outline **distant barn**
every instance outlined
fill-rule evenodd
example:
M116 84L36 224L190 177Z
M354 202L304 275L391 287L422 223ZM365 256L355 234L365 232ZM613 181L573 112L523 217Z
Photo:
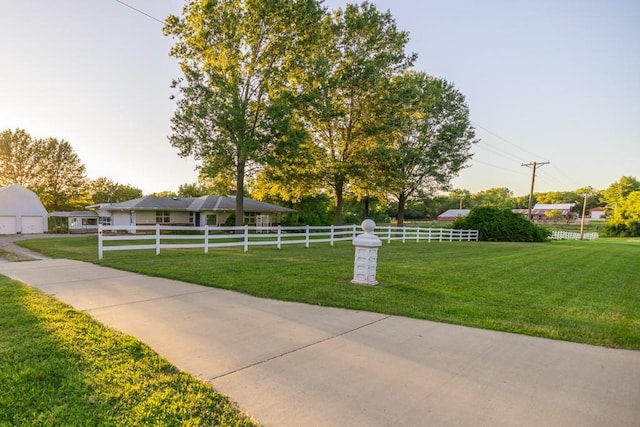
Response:
M531 211L531 218L535 221L543 221L548 220L547 213L553 211L560 211L560 218L569 221L575 219L577 214L571 210L575 207L575 203L563 203L561 204L535 204ZM513 209L513 213L519 213L526 216L529 216L529 209Z
M440 221L454 221L456 218L461 217L465 217L470 213L470 209L450 209L437 216L437 220Z

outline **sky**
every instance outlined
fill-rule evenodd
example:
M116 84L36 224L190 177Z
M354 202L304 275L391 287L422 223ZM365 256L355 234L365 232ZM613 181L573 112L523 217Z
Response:
M517 196L528 194L533 171L523 164L550 162L536 170L535 192L570 191L589 186L602 190L625 175L640 178L640 2L636 0L544 0L529 1L497 0L378 0L372 2L382 11L390 10L399 28L409 33L408 51L418 54L414 69L451 81L466 98L479 141L473 148L474 157L451 185L474 193L492 188L507 187ZM170 100L172 79L181 77L177 61L168 55L173 40L163 35L161 23L114 0L0 0L0 130L22 128L36 138L55 137L69 142L87 168L88 178L108 177L114 181L141 188L145 194L177 190L179 185L197 181L196 161L180 157L168 140L175 101ZM183 1L122 0L162 22L169 14L180 14ZM330 9L344 7L347 1L327 0L323 4Z

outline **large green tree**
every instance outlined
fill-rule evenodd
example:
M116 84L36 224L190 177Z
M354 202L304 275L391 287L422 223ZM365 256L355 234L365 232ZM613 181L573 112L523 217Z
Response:
M14 131L7 130L0 133L0 185L19 184L27 187L37 194L45 207L50 211L55 210L81 208L84 203L83 193L86 184L85 167L69 142L55 138L40 139L31 137L26 131L18 129Z
M142 197L143 193L141 189L127 184L120 184L105 177L100 177L89 182L87 187L87 191L91 198L92 203L116 203Z
M344 199L344 195L350 185L359 178L364 176L365 164L378 135L385 130L379 125L376 115L378 104L389 79L405 71L414 62L415 56L406 54L405 49L408 39L407 33L398 29L392 15L377 10L371 3L366 2L359 5L349 4L343 9L338 9L325 15L321 27L321 41L315 44L306 72L300 76L298 82L306 97L306 102L299 112L311 137L317 158L315 162L318 183L323 187L332 189L335 199L335 224L341 224Z
M388 92L391 97L391 101L379 103L386 111L386 118L381 120L390 124L381 136L385 143L381 147L376 157L377 165L369 170L373 172L368 182L379 182L385 192L392 195L398 202L397 222L399 226L403 225L406 201L414 196L446 189L451 181L471 157L470 149L475 141L475 132L469 121L469 111L463 95L450 83L443 79L435 78L419 72L408 72L393 79Z
M43 156L39 169L39 177L33 189L38 195L44 206L49 210L57 210L82 208L83 193L86 183L86 168L68 141L48 138L42 141Z
M511 209L515 207L515 204L512 191L505 187L498 188L493 188L481 191L473 195L473 206L487 205L505 209Z
M309 47L315 42L313 37L322 16L322 9L316 0L188 0L183 8L182 16L168 16L164 29L165 34L173 37L176 42L169 53L180 62L183 77L173 82L173 86L177 91L177 108L172 121L171 144L178 149L181 156L193 155L212 179L218 176L234 176L236 191L236 226L243 223L243 199L245 180L252 166L261 164L279 142L288 138L291 113L297 93L291 82L294 74L299 73L304 56L313 50Z
M614 218L620 214L619 209L625 198L631 193L635 191L640 191L640 182L635 177L627 176L622 176L619 181L613 183L606 189L602 193L603 200L606 204L607 217Z
M0 187L12 184L19 184L26 187L32 187L36 182L39 176L41 162L44 154L41 140L34 139L24 129L16 129L15 131L9 130L5 130L0 133Z
M612 235L629 237L634 236L640 236L640 182L635 177L627 176L623 176L620 180L612 184L602 192L604 201L606 202L607 222L606 224L608 233Z

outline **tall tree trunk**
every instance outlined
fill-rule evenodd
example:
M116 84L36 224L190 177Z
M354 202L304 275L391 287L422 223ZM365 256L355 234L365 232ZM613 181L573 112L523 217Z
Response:
M344 183L340 182L336 183L335 190L335 225L342 225L343 220L342 215L344 201L343 200L343 193Z
M405 209L406 203L406 195L403 193L401 193L398 198L398 203L397 222L397 226L401 228L404 224Z
M242 226L244 222L244 183L245 167L245 163L239 161L238 164L236 176L236 189L235 218L235 226ZM236 231L239 233L241 231Z
M366 219L370 217L370 198L367 196L365 196L363 202L364 200L364 219Z

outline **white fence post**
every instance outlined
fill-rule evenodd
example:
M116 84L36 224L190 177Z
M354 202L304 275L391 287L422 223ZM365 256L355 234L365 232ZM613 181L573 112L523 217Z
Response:
M209 226L207 225L205 225L204 234L204 253L207 254L208 252L209 234Z
M330 228L330 246L334 247L334 240L335 236L334 231L335 233L335 229L334 225L331 225Z
M159 255L160 253L160 225L158 224L156 224L156 255Z
M247 252L249 247L249 228L248 224L245 224L244 227L244 252Z
M281 249L281 244L282 232L281 225L278 225L277 230L277 248L280 249Z
M310 226L308 225L306 225L305 230L305 247L308 248L309 248L310 240Z
M98 228L98 256L100 260L103 259L103 225L99 223Z

